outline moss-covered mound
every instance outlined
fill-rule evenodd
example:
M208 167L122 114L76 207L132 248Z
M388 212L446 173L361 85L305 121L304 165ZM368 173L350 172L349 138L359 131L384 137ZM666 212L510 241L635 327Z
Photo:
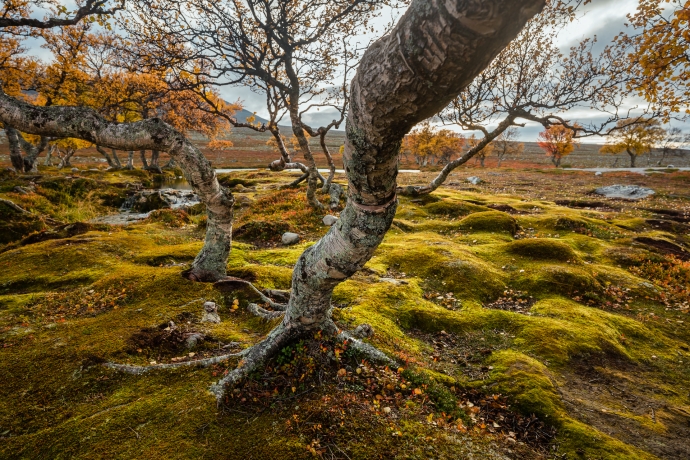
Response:
M514 241L508 244L506 248L509 253L519 256L537 260L568 262L568 261L575 262L579 259L576 253L569 245L557 240L541 238L536 238L532 239L526 239Z
M460 221L459 225L461 229L476 232L498 232L507 233L513 236L517 231L518 226L515 218L504 212L498 211L486 211L472 214Z

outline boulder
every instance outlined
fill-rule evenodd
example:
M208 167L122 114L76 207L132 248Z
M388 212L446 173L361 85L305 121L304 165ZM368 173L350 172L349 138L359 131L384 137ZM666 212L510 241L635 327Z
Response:
M466 179L466 181L474 185L477 185L483 182L479 177L475 176L471 176Z
M323 224L330 227L331 226L335 224L338 220L339 219L335 216L331 215L326 215L322 220Z
M655 191L651 189L634 185L612 185L595 189L593 193L611 198L630 200L641 200L655 194Z
M284 232L281 238L282 243L286 245L291 245L299 243L300 239L300 237L298 234L290 232Z

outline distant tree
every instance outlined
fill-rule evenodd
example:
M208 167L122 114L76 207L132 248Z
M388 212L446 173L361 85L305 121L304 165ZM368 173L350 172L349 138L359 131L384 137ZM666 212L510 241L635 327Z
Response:
M524 143L517 142L518 132L516 127L512 127L507 129L497 137L492 143L495 153L498 158L498 167L500 167L502 163L507 157L520 155L524 150Z
M683 112L690 115L690 24L690 0L640 0L636 14L627 15L631 25L634 29L633 33L620 35L615 39L623 49L629 50L627 65L635 77L629 82L629 88L657 106L667 118L674 112Z
M538 144L540 148L546 152L547 156L551 158L552 163L558 168L563 158L573 152L578 141L574 137L574 131L561 125L553 125L538 134Z
M495 149L495 145L493 141L489 143L480 148L478 147L482 141L473 134L468 138L467 143L471 151L472 150L479 149L475 155L475 165L478 160L483 169L485 165L486 158L492 155Z
M674 127L665 131L664 135L658 147L662 155L657 164L659 167L665 159L670 156L682 156L687 154L687 149L690 144L690 134L683 132L680 128Z
M630 167L635 167L637 157L650 152L655 145L662 141L666 133L664 129L660 126L660 122L655 119L645 119L643 123L635 122L635 120L622 120L618 122L616 130L612 132L608 141L600 150L601 153L608 154L619 154L624 152L628 154L630 158Z
M452 156L460 152L465 142L464 138L457 133L446 129L439 129L435 128L427 121L405 136L402 147L405 152L413 155L417 164L421 166L425 166L429 163L434 164L446 164L451 161Z

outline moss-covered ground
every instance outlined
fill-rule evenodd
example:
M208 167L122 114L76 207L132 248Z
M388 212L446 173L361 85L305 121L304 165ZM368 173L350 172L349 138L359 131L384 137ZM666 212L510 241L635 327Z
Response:
M591 197L589 175L539 171L502 171L480 186L468 186L451 177L450 185L423 199L401 198L395 222L367 268L336 288L334 317L344 329L368 322L376 331L370 342L401 362L398 370L370 365L345 347L318 336L290 346L218 405L207 389L235 361L205 369L190 368L131 376L101 366L104 361L138 364L184 360L256 343L273 325L247 314L242 295L215 291L212 285L189 282L180 276L202 245L205 217L195 212L159 211L146 220L123 227L87 223L96 216L113 213L137 185L152 186L153 178L139 171L62 173L49 170L33 177L1 173L0 196L30 212L24 213L0 203L0 458L235 458L239 459L358 458L455 459L459 458L666 459L690 458L690 179L689 174L671 173L662 178L610 177L609 183L650 181L659 194L642 202L630 203ZM265 288L290 289L291 269L301 252L327 231L318 214L307 209L303 189L281 189L291 176L248 171L222 177L239 196L235 240L227 271ZM170 338L170 320L181 330L202 332L207 339L191 351ZM203 300L217 302L222 323L200 324ZM284 247L279 238L283 231L296 231L304 237L299 245Z

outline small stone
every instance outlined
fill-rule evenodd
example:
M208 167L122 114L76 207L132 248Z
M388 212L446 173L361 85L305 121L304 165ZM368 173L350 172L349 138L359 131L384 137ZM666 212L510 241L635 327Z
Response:
M290 232L285 232L282 236L281 240L284 245L291 245L299 243L300 239L300 237L298 234Z
M78 172L80 171L79 168L74 167L74 168L71 169L71 172Z
M356 327L353 333L354 336L360 338L369 338L373 336L374 335L374 331L373 327L369 324L365 323Z
M191 333L185 340L185 344L186 348L190 350L195 348L197 347L199 343L204 341L204 335L199 333Z
M483 182L479 177L475 176L471 176L466 179L466 181L474 185L477 185Z
M213 302L208 301L204 303L203 308L204 306L204 312L202 317L201 322L206 323L215 323L217 324L221 322L221 320L217 312L217 305Z
M322 220L323 224L330 227L331 226L335 224L338 220L339 219L335 216L331 215L326 215Z
M600 171L597 171L595 174L595 176L601 176L604 174Z
M391 408L389 407L385 407L382 409L385 414L389 414L391 412Z

